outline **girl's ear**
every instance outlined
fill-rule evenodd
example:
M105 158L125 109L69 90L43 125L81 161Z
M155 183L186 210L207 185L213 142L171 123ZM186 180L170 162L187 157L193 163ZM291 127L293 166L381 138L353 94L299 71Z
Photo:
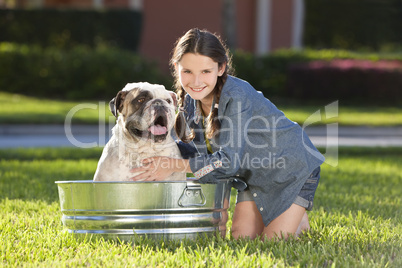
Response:
M218 72L218 76L222 76L226 69L226 62L222 63L220 67Z

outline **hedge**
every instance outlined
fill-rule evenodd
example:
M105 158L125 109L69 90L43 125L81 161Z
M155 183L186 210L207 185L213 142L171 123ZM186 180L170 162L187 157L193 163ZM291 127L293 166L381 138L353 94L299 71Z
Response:
M341 59L328 62L322 60L299 64L292 64L289 69L288 80L287 86L285 91L289 97L295 98L328 100L335 99L347 100L355 102L363 102L367 101L385 104L386 103L391 104L402 103L402 61L386 61L382 60L378 61Z
M0 9L0 42L9 42L23 44L37 45L43 47L48 47L71 48L77 45L86 45L94 48L100 44L105 44L109 46L114 46L133 51L137 51L140 38L142 22L142 15L139 11L127 10L82 10L48 9L18 10L14 10Z
M300 100L332 100L359 101L363 99L370 102L401 103L402 54L387 55L377 54L366 54L337 50L305 50L301 51L289 50L281 50L259 57L239 51L234 52L233 59L237 76L248 81L258 90L263 92L266 97L294 98ZM148 61L135 53L115 48L100 47L95 49L80 46L69 50L2 43L0 43L0 91L4 91L52 98L78 100L88 99L99 100L108 100L128 82L143 81L161 84L170 89L172 85L172 78L168 75L159 72L156 64ZM351 68L343 68L344 64L349 64Z
M376 102L380 101L386 104L402 104L402 88L401 84L402 74L402 53L394 54L359 53L342 50L307 50L281 50L259 57L255 57L249 53L235 52L233 59L237 76L248 81L258 90L262 91L267 98L276 97L303 100L339 100L355 102L364 100L370 102ZM353 66L347 70L331 65L331 62L340 62L336 60L353 60ZM321 62L322 68L314 68L314 62ZM371 67L364 67L363 62Z
M171 84L169 78L161 74L154 63L146 60L134 53L116 48L104 48L90 49L86 47L78 47L68 50L62 50L54 48L44 48L6 43L0 43L0 91L39 96L50 98L77 100L89 99L97 100L110 100L126 83L131 82L147 81L151 83L163 84L170 88Z

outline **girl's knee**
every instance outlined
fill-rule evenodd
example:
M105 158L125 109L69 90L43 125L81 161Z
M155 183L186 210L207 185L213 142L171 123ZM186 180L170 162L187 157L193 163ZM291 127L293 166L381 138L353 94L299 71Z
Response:
M232 221L231 233L232 237L236 239L241 238L248 238L253 239L262 234L264 226L261 216L254 202L255 201L246 201L236 204L236 205Z
M243 238L247 238L254 239L261 234L261 231L256 229L256 228L244 226L236 225L232 225L231 232L231 236L235 239Z
M310 226L308 217L307 212L305 212L296 232L296 236L300 236L303 232L306 232L310 230Z
M264 228L263 235L270 239L275 238L286 239L290 236L296 237L298 234L298 228L303 229L307 228L308 220L305 208L295 204L294 203L291 207L276 218L266 227Z

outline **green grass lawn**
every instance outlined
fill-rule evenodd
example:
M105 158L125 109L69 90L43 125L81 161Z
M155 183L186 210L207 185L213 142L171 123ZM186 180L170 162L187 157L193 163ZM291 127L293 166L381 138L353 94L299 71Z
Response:
M312 230L299 239L276 242L267 242L231 239L230 234L224 239L219 237L192 241L161 242L149 240L140 240L132 244L121 244L110 241L98 240L88 241L75 239L63 229L57 189L54 182L58 180L74 180L91 179L102 149L48 148L39 149L14 149L0 150L0 266L11 267L31 266L36 267L65 267L88 266L111 267L252 267L402 267L402 166L402 148L340 148L338 167L323 165L320 183L316 196L314 209L309 214ZM232 190L231 207L229 213L231 218L235 199Z
M72 122L82 124L97 124L101 121L114 121L113 115L109 112L108 101L94 102L66 102L34 98L21 95L0 92L0 124L64 124L66 118L69 113L72 115ZM334 118L327 118L325 111L326 106L331 103L325 103L312 105L292 104L279 102L278 107L285 113L288 118L297 122L302 126L307 118L318 111L322 118L315 124L324 124L337 122L341 125L391 126L402 125L402 107L386 107L367 105L349 106L339 102L338 116Z
M102 102L89 102L85 101L81 102L68 102L45 99L40 99L17 94L12 94L0 92L0 124L64 124L65 119L69 112L73 113L73 123L92 124L97 124L101 120L105 120L109 115L114 118L108 109L108 103Z

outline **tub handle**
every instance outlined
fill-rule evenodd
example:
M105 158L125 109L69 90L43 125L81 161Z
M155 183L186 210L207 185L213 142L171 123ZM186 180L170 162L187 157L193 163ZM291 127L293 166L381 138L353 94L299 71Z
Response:
M205 205L206 203L206 199L202 191L202 189L200 185L187 185L184 189L182 194L178 201L178 205L181 207L187 207L196 206L201 207Z

